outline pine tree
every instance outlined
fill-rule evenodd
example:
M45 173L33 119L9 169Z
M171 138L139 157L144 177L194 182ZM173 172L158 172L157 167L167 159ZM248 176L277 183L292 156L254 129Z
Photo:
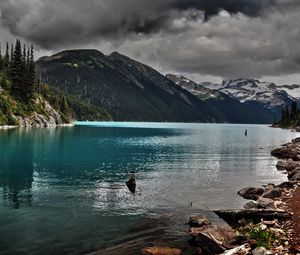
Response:
M0 44L0 73L4 68L4 64L2 54L1 42Z
M14 96L20 100L25 101L26 99L26 86L24 90L24 72L22 60L22 54L21 43L19 39L17 39L16 42L15 48L13 54L12 52L13 57L11 61L11 68L10 73L12 84L12 92Z
M7 73L9 68L10 62L9 47L8 43L6 43L6 44L6 52L4 58L4 66Z
M285 111L283 107L282 110L282 111L280 123L283 124L284 124L285 116Z
M292 101L291 108L290 117L292 121L295 121L297 117L297 110L298 112L297 107L297 103L296 101Z
M36 78L35 71L34 54L33 45L31 45L30 53L30 55L28 51L27 59L27 63L28 67L27 72L28 81L27 86L27 97L28 99L33 98L35 89L35 82Z

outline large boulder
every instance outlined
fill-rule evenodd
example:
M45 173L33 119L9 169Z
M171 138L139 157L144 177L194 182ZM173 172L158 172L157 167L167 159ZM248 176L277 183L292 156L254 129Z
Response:
M274 149L271 151L271 155L281 159L293 159L294 161L298 161L300 160L299 153L295 145L293 144L291 145L282 147Z
M219 232L217 228L210 226L207 228L198 235L195 239L197 246L199 246L204 253L205 254L218 254L222 253L227 249L225 245L224 245L226 242L224 236Z
M190 227L197 227L195 228L206 226L211 224L210 220L205 216L203 215L198 214L200 215L192 215L189 219L188 223Z
M175 248L171 248L167 246L157 247L153 246L155 247L147 247L142 249L141 251L141 255L181 255L182 253L180 249Z
M275 188L274 188L263 193L262 196L264 198L268 198L272 199L281 197L282 193L282 189L278 187L277 187Z
M263 188L247 187L248 188L244 188L239 191L238 190L238 195L244 198L244 199L257 200L259 197L260 196L264 193L264 189Z

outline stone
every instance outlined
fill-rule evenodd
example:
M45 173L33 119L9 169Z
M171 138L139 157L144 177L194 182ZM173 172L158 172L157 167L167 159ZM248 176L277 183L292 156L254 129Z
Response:
M269 255L273 254L272 252L263 247L259 247L255 248L253 251L252 249L252 254L255 255Z
M263 188L247 187L248 188L244 188L239 191L238 190L238 195L239 195L245 199L256 200L264 193L264 189Z
M249 244L243 244L243 245L236 247L232 249L228 250L221 254L222 255L246 255L251 254L251 249Z
M264 198L268 198L272 199L281 197L282 193L282 189L277 187L275 188L274 188L263 193L262 196Z
M300 171L295 171L297 172L293 173L291 177L289 175L289 180L292 181L298 181L296 182L300 181Z
M230 246L231 244L236 242L237 234L237 233L233 228L226 224L221 224L223 225L219 225L216 227L218 231L223 237L225 241L224 246Z
M262 197L259 197L257 201L258 205L258 208L267 209L276 209L275 205L274 204L274 200L270 199L271 198L267 198L260 196Z
M282 160L279 160L276 165L276 168L279 170L285 170L286 168L286 161Z
M293 182L287 181L282 183L276 186L283 189L285 188L290 189L294 187L295 183Z
M208 227L208 228L203 231L197 236L195 240L197 245L199 246L204 253L205 254L218 254L222 253L226 250L225 243L225 239L221 233L215 228L211 226Z
M163 247L156 246L158 247L153 246L155 247L147 247L142 249L141 251L141 255L181 255L182 253L183 252L179 249L175 248L171 248L167 246L161 246Z
M263 186L265 188L265 192L266 191L273 189L275 186L275 184L271 183L268 184Z
M210 220L205 216L203 215L198 214L200 215L192 215L189 219L188 223L190 227L201 227L206 226L211 224Z
M258 208L258 203L255 201L249 201L244 205L244 209L254 209Z

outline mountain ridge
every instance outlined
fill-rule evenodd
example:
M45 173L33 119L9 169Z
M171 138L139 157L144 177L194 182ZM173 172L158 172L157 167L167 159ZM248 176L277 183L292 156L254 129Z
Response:
M119 53L114 52L109 55L105 55L99 51L95 50L67 50L55 54L49 57L43 57L36 61L37 71L42 83L47 83L52 86L78 97L87 99L92 104L106 109L111 115L113 120L124 121L160 121L183 122L226 122L226 118L222 116L212 107L208 103L198 100L198 98L178 86L154 69Z

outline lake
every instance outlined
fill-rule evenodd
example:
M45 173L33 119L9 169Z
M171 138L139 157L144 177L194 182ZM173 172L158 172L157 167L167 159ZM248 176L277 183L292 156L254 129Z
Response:
M209 210L240 207L246 202L235 194L239 189L246 186L266 184L270 182L278 183L286 180L286 176L275 169L277 160L270 155L271 149L296 137L297 133L260 125L200 124L154 123L80 122L76 122L74 127L61 127L53 128L0 130L0 254L10 255L29 254L82 254L102 249L101 254L135 254L142 245L157 244L168 244L181 245L185 251L189 249L186 245L186 222L191 213L199 212L207 214L217 223L217 218ZM131 170L137 173L137 192L131 195L125 184ZM248 136L243 135L247 128Z

